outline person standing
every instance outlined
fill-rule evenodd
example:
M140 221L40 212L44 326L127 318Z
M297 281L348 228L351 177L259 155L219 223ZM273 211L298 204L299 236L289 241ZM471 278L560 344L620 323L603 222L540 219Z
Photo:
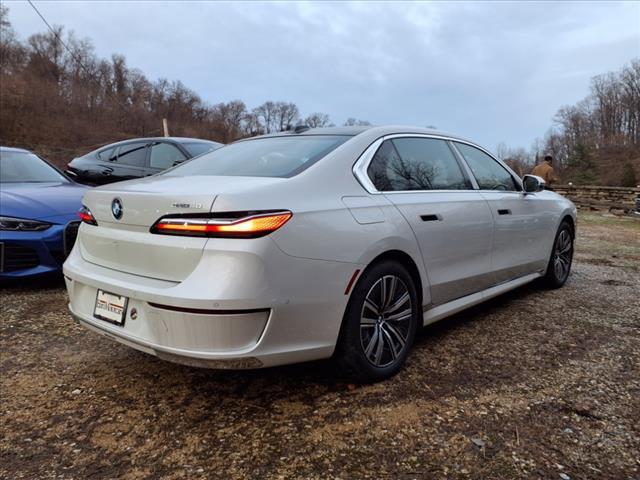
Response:
M554 171L552 164L553 162L553 158L551 154L546 154L542 163L534 167L532 174L541 177L545 182L547 187L550 187L551 185L559 180Z

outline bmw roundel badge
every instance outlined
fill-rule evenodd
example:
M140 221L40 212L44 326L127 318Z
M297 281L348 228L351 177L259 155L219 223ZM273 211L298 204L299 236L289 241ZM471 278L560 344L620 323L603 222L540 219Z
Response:
M111 205L111 209L113 217L117 220L120 220L123 214L123 208L121 200L118 198L114 198Z

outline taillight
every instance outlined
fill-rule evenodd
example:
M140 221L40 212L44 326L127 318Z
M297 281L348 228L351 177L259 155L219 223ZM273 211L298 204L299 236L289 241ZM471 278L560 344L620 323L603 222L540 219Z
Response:
M172 216L161 218L151 228L150 233L187 236L197 236L227 238L258 238L269 234L283 226L293 216L290 211L254 213L237 218L228 218L182 217Z
M97 226L98 224L95 218L91 212L86 206L82 206L82 207L78 213L79 216L81 220L85 223L92 225Z

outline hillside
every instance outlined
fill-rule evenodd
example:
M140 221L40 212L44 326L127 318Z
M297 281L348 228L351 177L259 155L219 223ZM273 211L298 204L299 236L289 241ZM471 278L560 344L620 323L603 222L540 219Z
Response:
M579 165L565 167L561 174L562 182L567 183L571 182L577 185L631 186L637 186L640 182L640 149L636 146L608 146L593 154L590 160L591 166L587 168Z
M240 138L278 131L300 123L316 127L332 125L328 114L315 112L303 117L295 103L284 101L268 101L250 110L242 100L209 104L178 80L150 80L140 71L127 65L125 56L113 54L110 59L97 58L90 40L77 38L60 27L30 36L26 41L19 40L11 27L6 6L0 4L0 144L28 148L62 166L76 156L84 154L102 145L129 138L162 135L162 118L168 119L170 135L204 138L227 143ZM530 151L499 146L497 154L521 174L529 172L538 159L548 152L555 157L555 167L564 183L631 186L640 182L640 60L634 59L617 72L610 72L593 78L589 95L577 104L560 108L544 138L537 140ZM370 124L365 121L349 118L345 124Z

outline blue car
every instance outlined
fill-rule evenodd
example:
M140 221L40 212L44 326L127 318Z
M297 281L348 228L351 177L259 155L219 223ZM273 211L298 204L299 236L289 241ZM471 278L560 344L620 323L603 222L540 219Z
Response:
M64 261L74 244L79 224L78 212L81 207L81 199L87 188L71 181L53 166L29 151L15 148L0 147L0 280L30 277L59 272Z

